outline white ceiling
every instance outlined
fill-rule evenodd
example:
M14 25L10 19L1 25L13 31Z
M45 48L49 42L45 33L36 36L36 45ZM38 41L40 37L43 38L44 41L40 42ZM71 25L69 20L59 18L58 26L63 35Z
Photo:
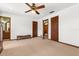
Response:
M25 15L31 17L35 19L40 19L40 18L50 14L50 13L48 12L53 11L57 12L63 9L71 6L75 4L76 3L35 3L38 5L44 4L45 6L45 8L43 9L38 10L40 13L40 15L35 14L30 12L26 13L23 11L31 9L24 3L0 3L0 11L7 12L11 12L20 14Z

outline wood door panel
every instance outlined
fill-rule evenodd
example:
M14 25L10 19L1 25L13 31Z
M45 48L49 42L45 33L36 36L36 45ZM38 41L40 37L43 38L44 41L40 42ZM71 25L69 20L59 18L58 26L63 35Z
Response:
M9 40L10 38L10 32L4 32L3 30L3 37L4 35L3 39L5 39Z
M32 37L37 37L37 29L38 23L35 21L33 21L32 24Z
M0 54L2 52L3 48L3 42L2 33L3 31L1 23L0 25Z
M51 18L51 40L58 41L58 16Z

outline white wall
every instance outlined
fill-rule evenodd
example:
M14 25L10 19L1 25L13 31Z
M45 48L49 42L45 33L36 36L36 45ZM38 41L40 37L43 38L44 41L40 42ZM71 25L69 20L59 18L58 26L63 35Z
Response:
M79 46L79 4L77 4L75 5L60 11L57 13L55 13L51 15L45 17L41 19L39 19L39 23L38 28L41 28L38 30L39 36L42 35L42 29L43 29L42 25L41 21L42 23L42 20L49 19L49 23L50 22L50 18L55 16L59 16L59 41L62 42L70 44L77 46ZM50 36L51 32L50 30L51 28L50 23L49 25L49 39L51 39L51 34Z
M32 36L32 29L31 31L32 25L32 19L25 15L21 15L12 13L1 12L3 13L0 15L1 16L11 17L11 39L16 39L17 37L17 35L24 35L31 34Z

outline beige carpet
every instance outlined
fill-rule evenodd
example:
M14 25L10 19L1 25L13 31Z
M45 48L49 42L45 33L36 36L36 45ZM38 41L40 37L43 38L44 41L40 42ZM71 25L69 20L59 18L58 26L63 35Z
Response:
M19 40L9 41L4 41L3 45L4 43L4 49L2 53L1 52L1 56L79 56L79 48L77 48L69 46L59 43L49 40L46 39L44 40L40 38L34 38L30 39Z

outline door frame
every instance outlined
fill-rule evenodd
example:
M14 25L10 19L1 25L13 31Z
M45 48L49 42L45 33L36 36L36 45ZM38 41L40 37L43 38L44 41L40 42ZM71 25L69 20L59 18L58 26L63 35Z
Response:
M58 42L59 42L59 16L54 16L55 17L51 17L51 40ZM52 39L52 22L53 18L56 18L57 17L57 22L56 20L57 26L57 39L55 40Z
M44 20L43 21L43 40L44 38L44 25L45 27L44 22L44 21L48 21L48 25L47 25L49 28L49 23L48 19ZM48 34L48 31L47 32ZM48 38L48 35L47 36Z
M11 17L7 17L8 18L10 19L10 25L9 23L10 27L10 39L8 40L11 40ZM1 17L5 17L7 16L0 16L1 19Z
M32 37L38 37L36 36L38 36L38 22L37 21L33 21L32 22ZM34 23L36 22L37 24L37 35L35 36L34 35Z

